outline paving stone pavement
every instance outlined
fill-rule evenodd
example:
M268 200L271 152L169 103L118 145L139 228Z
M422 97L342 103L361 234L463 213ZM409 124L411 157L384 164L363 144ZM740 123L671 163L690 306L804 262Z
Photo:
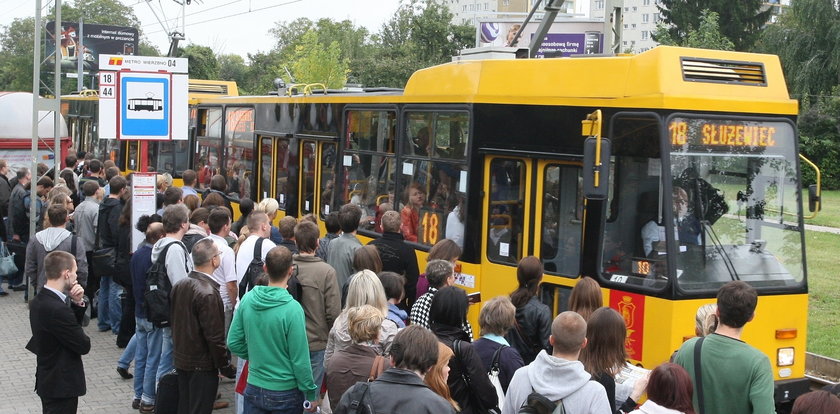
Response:
M25 413L42 413L41 400L34 391L36 356L24 348L31 336L28 307L23 298L23 292L14 292L7 289L10 295L0 298L0 326L2 330L0 338L0 382L5 393L0 402L0 414ZM85 330L91 340L91 350L89 354L82 357L86 376L87 394L79 399L79 413L137 413L131 407L133 396L133 380L123 380L116 371L116 363L122 352L115 344L115 336L110 332L98 332L95 319ZM222 394L222 401L227 401L233 407L234 384L232 380L225 379L220 383L219 390ZM229 408L213 412L220 414L232 414L235 410ZM129 371L133 373L133 363Z

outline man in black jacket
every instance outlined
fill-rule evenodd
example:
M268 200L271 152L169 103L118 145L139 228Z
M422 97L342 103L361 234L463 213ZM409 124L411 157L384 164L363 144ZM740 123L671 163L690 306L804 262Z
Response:
M22 283L25 264L25 252L26 244L29 239L29 228L30 224L27 218L27 214L25 210L24 199L28 193L26 189L29 185L31 181L31 172L26 168L19 168L16 174L16 183L13 188L10 196L7 235L9 241L11 242L8 247L11 252L15 253L15 263L18 268L18 272L14 275L8 277L9 286L12 290L21 291L27 289L26 285Z
M8 208L11 195L12 186L10 184L7 175L9 171L9 168L6 160L0 160L0 241L8 241L6 232L5 219L8 215Z
M171 322L173 337L173 346L174 364L178 373L178 412L185 414L208 414L213 411L220 373L229 378L235 378L236 368L231 365L225 342L225 330L224 307L219 291L219 285L211 275L221 264L220 252L211 238L205 238L196 243L191 253L195 270L174 285L171 292Z
M56 251L47 255L44 261L46 272L47 282L30 303L30 321L32 336L25 348L37 355L37 361L35 389L42 401L44 413L75 413L78 405L78 397L86 393L85 373L81 357L90 351L90 340L81 327L81 321L85 312L84 289L77 282L75 258L67 252Z
M98 245L95 249L113 248L115 256L119 242L119 220L122 210L121 197L127 190L127 181L121 176L115 176L109 181L110 193L107 198L102 201L99 207L97 230ZM110 329L115 335L119 332L121 317L121 306L119 298L121 291L120 286L113 282L113 274L106 274L103 269L96 269L100 279L100 286L98 300L98 329L103 332Z
M403 235L400 233L401 219L400 213L392 210L384 213L381 219L383 234L381 238L375 239L369 243L377 248L383 265L383 271L391 271L405 276L405 297L399 306L404 310L409 310L416 296L416 287L419 276L418 264L414 248L405 243Z

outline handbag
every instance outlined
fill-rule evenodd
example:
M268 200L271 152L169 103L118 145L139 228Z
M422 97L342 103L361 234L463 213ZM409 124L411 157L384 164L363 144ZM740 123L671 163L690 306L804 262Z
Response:
M12 275L18 272L18 268L14 261L14 254L9 252L7 248L5 243L0 242L0 276Z
M461 340L453 340L453 346L454 356L461 366L461 373L462 379L466 384L468 389L472 390L471 379L467 370L467 366L462 357L461 350ZM485 408L479 399L474 398L474 393L470 391L469 396L470 400L475 404L476 408L475 412L491 414L500 414L501 412L497 402L497 406L489 408ZM499 402L505 401L503 397Z
M374 381L384 370L384 364L385 360L382 355L377 355L375 358L371 367L370 373L368 378L368 382Z
M490 369L488 373L488 376L492 385L493 385L497 395L498 400L501 405L502 400L504 402L505 394L499 378L500 368L500 355L502 350L508 346L502 345L494 352L491 363Z
M93 265L96 270L98 275L107 276L111 276L115 275L116 255L116 247L101 247L99 235L99 231L97 231L96 236L95 245L97 248L93 251L92 258Z

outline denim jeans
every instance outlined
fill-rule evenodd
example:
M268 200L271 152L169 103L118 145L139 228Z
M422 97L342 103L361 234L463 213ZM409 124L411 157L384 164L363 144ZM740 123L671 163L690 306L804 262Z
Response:
M244 396L244 414L300 414L303 410L303 405L304 397L302 392L296 389L284 391L272 391L249 384L245 387Z
M136 329L135 338L131 341L136 342L135 359L135 376L134 380L135 398L141 398L142 402L148 405L154 405L156 398L156 388L157 374L161 353L162 329L154 327L146 318L136 317Z
M319 393L322 386L325 368L324 367L324 362L325 350L318 351L310 351L310 357L312 373L315 385L318 387L318 391Z
M244 410L244 399L243 395L235 392L235 414L243 414ZM237 367L235 384L238 384L245 364L247 361L240 357L237 357Z
M112 277L108 276L103 276L100 281L100 286L98 298L98 326L100 330L104 330L111 329L115 335L119 332L122 309L119 297L122 291L121 287L112 281Z
M136 334L131 337L129 342L117 362L117 366L121 368L128 369L130 366L132 360L135 360L136 346Z
M173 349L172 334L171 327L166 327L164 328L158 328L161 332L161 346L160 357L156 377L156 381L159 381L162 376L174 369L173 356L172 357Z

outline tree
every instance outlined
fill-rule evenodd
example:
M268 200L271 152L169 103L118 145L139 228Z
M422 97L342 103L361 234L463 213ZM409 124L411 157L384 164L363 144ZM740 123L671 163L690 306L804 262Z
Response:
M235 81L239 85L245 85L248 74L248 67L245 63L244 59L239 55L235 54L217 55L217 59L219 66L219 79L224 80Z
M681 44L686 40L689 32L698 30L700 26L702 11L707 9L718 14L721 23L720 32L734 44L736 50L748 50L754 43L759 32L770 18L772 13L772 9L761 11L764 0L659 0L658 7L671 39ZM659 38L655 35L653 39L659 42Z
M265 94L270 91L274 90L273 80L278 78L289 79L283 67L285 66L278 51L275 50L267 53L248 54L249 64L246 79L239 85L241 94Z
M219 79L219 64L212 49L206 46L191 44L183 48L179 48L179 56L188 59L189 77L195 79Z
M349 69L348 59L341 57L341 50L338 42L334 41L327 45L318 42L318 36L315 30L310 30L303 37L300 45L296 46L294 59L290 66L296 82L303 83L323 83L326 87L335 89L344 87Z
M838 127L840 123L840 88L834 88L831 94L810 99L804 99L798 122L800 137L800 151L812 161L819 165L822 175L822 184L824 189L840 189L840 131ZM802 168L803 184L807 185L815 182L814 172L809 168Z
M797 0L779 17L776 23L767 27L756 45L755 51L779 55L790 91L794 96L817 95L827 93L840 83L840 44L837 40L837 36L840 31L840 13L830 1L820 0Z
M684 41L680 42L672 38L667 28L663 25L658 25L655 34L658 42L663 45L669 45L721 50L734 50L734 44L727 38L721 34L718 14L709 10L702 10L700 23L697 29L690 29Z

